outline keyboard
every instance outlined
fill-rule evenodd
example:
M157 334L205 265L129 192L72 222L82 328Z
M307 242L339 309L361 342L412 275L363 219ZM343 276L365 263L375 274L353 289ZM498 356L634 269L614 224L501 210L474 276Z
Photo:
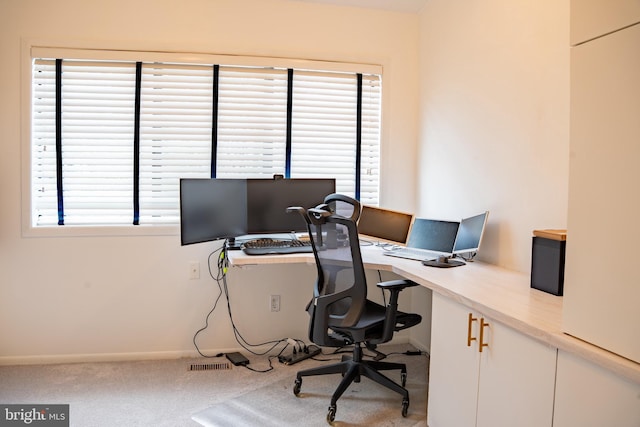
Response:
M439 258L437 257L443 255L442 253L430 251L423 249L404 247L395 249L386 251L385 250L384 255L392 256L416 260L431 260Z
M258 238L243 243L242 248L243 252L249 255L287 254L298 253L309 253L314 252L310 241L305 241L294 239L284 239Z

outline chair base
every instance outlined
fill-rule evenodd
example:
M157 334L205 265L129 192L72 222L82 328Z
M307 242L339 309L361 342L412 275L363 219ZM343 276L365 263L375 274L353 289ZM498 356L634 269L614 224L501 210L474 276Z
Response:
M353 357L331 365L312 368L300 371L297 374L294 387L294 394L299 395L303 377L310 376L333 374L342 374L342 379L332 396L329 410L328 421L332 422L335 415L337 401L343 394L352 382L359 382L362 375L387 388L400 394L403 399L402 415L406 416L409 403L409 395L408 391L405 387L407 372L405 364L399 363L383 362L374 360L370 361L362 360L362 350L359 344L355 344ZM395 382L380 372L389 370L401 370L401 385Z

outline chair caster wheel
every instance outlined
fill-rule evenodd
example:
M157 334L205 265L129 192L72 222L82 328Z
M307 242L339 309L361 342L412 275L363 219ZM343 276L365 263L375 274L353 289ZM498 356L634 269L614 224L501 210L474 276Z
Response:
M327 422L332 425L335 419L336 410L336 406L335 405L331 405L333 406L330 406L327 415Z
M293 391L294 395L298 396L300 392L301 388L302 379L296 379L294 383Z
M403 400L402 405L402 415L403 417L407 417L409 404L409 400Z

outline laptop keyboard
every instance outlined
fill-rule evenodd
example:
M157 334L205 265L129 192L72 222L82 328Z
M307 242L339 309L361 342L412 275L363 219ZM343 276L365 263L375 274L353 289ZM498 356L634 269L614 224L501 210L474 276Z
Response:
M392 256L411 259L417 260L436 259L443 254L435 252L420 249L403 247L403 248L394 249L394 250L385 251L384 255Z

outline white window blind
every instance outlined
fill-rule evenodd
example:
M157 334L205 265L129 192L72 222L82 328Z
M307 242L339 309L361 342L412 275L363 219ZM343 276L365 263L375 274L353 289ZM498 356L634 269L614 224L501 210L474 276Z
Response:
M135 64L79 61L62 61L62 85L64 92L62 99L62 166L65 224L70 225L105 224L130 224L132 216L133 174L132 150L134 125ZM36 67L44 67L47 78L39 90L43 90L53 84L52 97L40 98L40 103L34 103L34 109L47 108L46 118L38 119L39 113L34 114L34 134L41 135L33 151L46 153L46 157L34 156L34 175L40 175L42 193L36 197L37 220L38 225L58 224L57 209L55 146L55 61L36 61Z
M154 64L142 64L140 120L140 189L139 196L141 224L155 224L179 223L179 178L209 178L211 169L213 74L213 66Z
M356 74L322 73L307 71L296 71L293 78L292 150L291 176L300 178L307 177L336 177L336 192L353 196L355 193L357 78Z
M335 177L337 182L337 192L354 196L355 192L356 143L357 85L357 76L352 73L322 73L310 71L295 71L293 82L292 159L291 177ZM380 140L380 75L367 75L363 78L362 91L361 165L361 188L360 199L363 204L378 205Z
M287 98L287 70L282 69L221 67L219 84L217 178L271 178L276 174L283 174L285 169L286 120Z
M281 67L219 65L218 92L214 93L214 64L146 62L141 64L139 134L139 224L177 224L179 220L179 178L210 178L213 162L217 178L266 178L285 173L287 128L288 69ZM117 61L103 60L62 60L61 159L65 225L132 225L134 217L134 150L136 106L136 61ZM328 177L336 178L338 192L354 196L356 179L357 75L349 72L293 70L291 133L291 178ZM32 225L49 226L58 224L58 205L56 151L56 60L35 58L32 71ZM362 112L361 202L376 205L378 201L381 84L379 75L363 75ZM217 134L211 133L215 127L214 116L217 120Z

